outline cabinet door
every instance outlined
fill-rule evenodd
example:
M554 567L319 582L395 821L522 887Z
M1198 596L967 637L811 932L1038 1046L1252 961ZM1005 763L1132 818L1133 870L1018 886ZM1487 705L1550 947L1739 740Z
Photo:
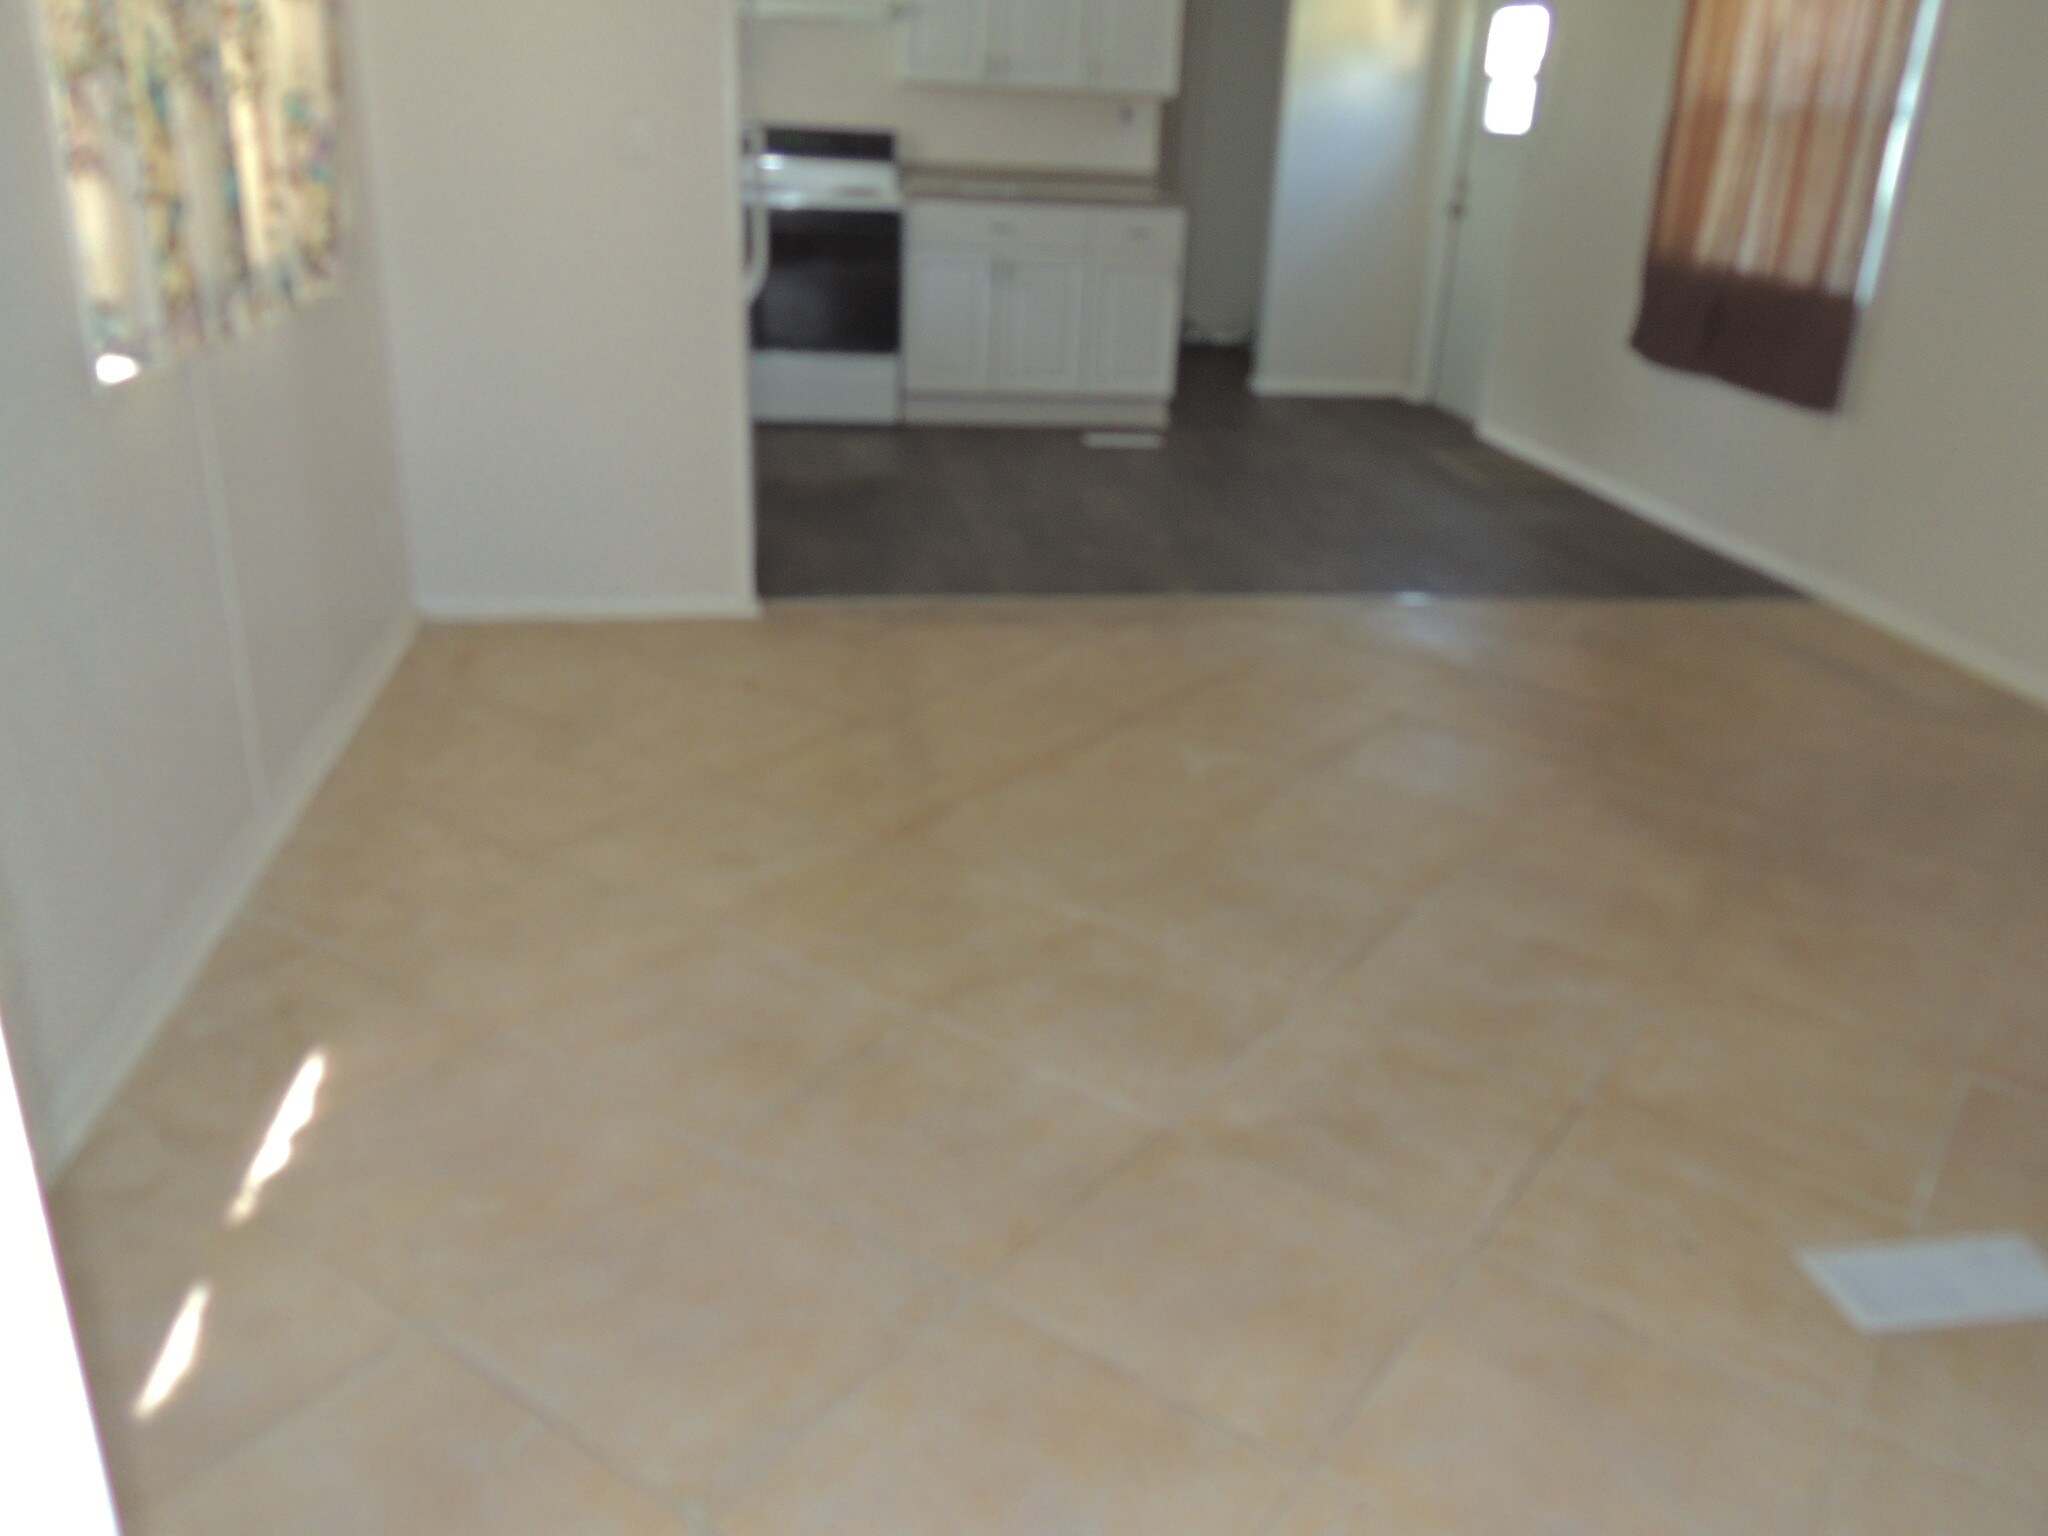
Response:
M987 79L998 84L1045 87L1075 87L1084 83L1083 0L989 0Z
M1091 393L1170 400L1175 391L1180 340L1181 292L1178 269L1154 262L1137 263L1106 260L1094 272L1088 322L1089 349L1086 388Z
M969 250L934 248L913 251L906 272L907 293L904 340L906 388L913 393L983 393L993 386L994 262L987 253Z
M1072 395L1081 392L1085 262L1078 254L1034 253L1005 256L998 263L996 383L1007 393Z
M902 73L906 79L937 82L980 82L987 76L989 55L989 0L910 0L902 26Z
M1086 84L1095 88L1166 97L1178 94L1181 72L1184 0L1098 0L1087 45Z

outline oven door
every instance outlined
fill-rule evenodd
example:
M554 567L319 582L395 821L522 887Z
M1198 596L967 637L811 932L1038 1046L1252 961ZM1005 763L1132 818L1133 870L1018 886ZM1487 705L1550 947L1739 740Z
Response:
M903 221L900 211L861 210L775 209L769 214L769 262L766 283L752 309L752 340L755 350L891 355L901 348Z

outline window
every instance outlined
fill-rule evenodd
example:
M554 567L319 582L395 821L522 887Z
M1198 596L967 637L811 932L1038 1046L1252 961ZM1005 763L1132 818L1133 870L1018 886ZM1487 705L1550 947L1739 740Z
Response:
M335 277L343 230L337 154L340 95L334 0L35 0L42 14L47 81L69 206L78 285L95 379L109 387L248 329L320 293Z
M1481 125L1487 133L1504 136L1525 136L1533 127L1538 99L1540 75L1549 47L1552 17L1546 4L1518 3L1501 6L1492 16L1483 63L1487 82Z
M1718 378L1813 409L1837 406L1861 307L1870 298L1921 77L1931 50L1938 0L1691 0L1655 212L1636 347L1653 361Z

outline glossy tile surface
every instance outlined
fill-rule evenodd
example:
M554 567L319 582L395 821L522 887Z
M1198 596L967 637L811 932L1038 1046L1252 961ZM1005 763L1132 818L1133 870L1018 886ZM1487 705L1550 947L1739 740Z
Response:
M1844 1195L1793 1179L1777 1160L1674 1118L1614 1102L1596 1107L1531 1179L1486 1250L1502 1264L1603 1308L1665 1344L1836 1402L1848 1398L1865 1366L1871 1345L1842 1322L1798 1269L1792 1257L1799 1246L1881 1241L1902 1234L1903 1224Z
M52 1211L119 1498L141 1536L587 1532L595 1536L907 1536L969 1531L1212 1536L1973 1536L2039 1530L2048 1488L2048 1327L1873 1340L1851 1333L1796 1268L1799 1246L1893 1235L2017 1229L2048 1243L2048 720L1821 609L1787 602L1545 603L1263 599L788 607L757 623L429 628L217 953L52 1194Z
M1049 1225L1076 1198L1138 1146L1150 1127L1052 1076L929 1026L917 1024L876 1043L749 1133L738 1146L742 1155L853 1217L886 1232L907 1248L969 1275L988 1271Z
M1061 1334L1283 1452L1313 1453L1422 1312L1447 1265L1441 1250L1363 1211L1228 1155L1167 1143L1121 1173L1013 1266L999 1282L1002 1295Z
M1832 1419L1817 1400L1746 1381L1660 1346L1598 1312L1484 1268L1470 1273L1377 1387L1331 1457L1334 1468L1374 1496L1383 1528L1415 1532L1536 1531L1775 1533L1807 1530L1825 1482L1832 1443Z
M1106 1366L993 1309L976 1309L953 1323L839 1406L760 1489L740 1499L720 1523L733 1536L831 1536L851 1530L934 1536L969 1530L1000 1536L1037 1536L1046 1531L1172 1531L1204 1536L1252 1532L1285 1486L1280 1464Z

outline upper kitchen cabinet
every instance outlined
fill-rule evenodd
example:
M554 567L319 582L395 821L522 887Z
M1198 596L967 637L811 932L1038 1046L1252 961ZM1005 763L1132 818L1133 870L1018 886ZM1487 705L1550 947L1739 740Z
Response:
M1082 25L1085 0L989 0L987 78L999 85L1064 89L1078 82L1085 68Z
M902 72L906 79L934 83L980 84L988 81L992 54L990 30L991 0L912 0L903 10Z
M1100 92L1137 97L1172 97L1179 89L1184 0L909 0L903 11L903 75L910 82Z
M1180 89L1184 0L1099 0L1091 6L1090 33L1084 57L1089 87L1133 95L1174 97Z

